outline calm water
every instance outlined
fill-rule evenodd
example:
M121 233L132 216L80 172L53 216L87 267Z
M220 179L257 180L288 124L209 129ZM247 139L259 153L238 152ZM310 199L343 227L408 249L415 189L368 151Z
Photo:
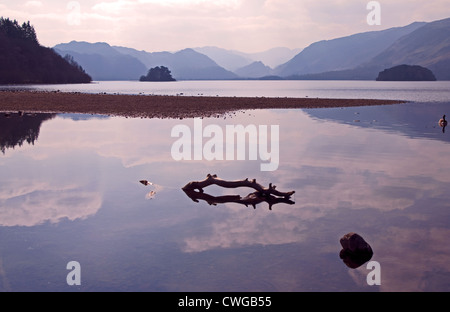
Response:
M193 81L159 82L117 81L102 81L89 84L47 85L17 86L4 86L0 89L11 88L43 90L59 90L64 92L107 93L160 95L211 96L241 96L290 97L330 98L385 99L416 101L447 101L450 97L450 81L426 82L388 82L366 81Z
M7 291L326 291L450 291L450 165L450 133L437 125L439 118L450 110L450 97L445 101L412 103L389 106L328 109L284 110L261 110L240 112L225 119L202 119L202 130L209 125L224 130L231 125L279 125L279 138L269 142L271 147L279 146L279 165L276 171L261 171L262 158L241 160L174 160L171 150L177 138L170 136L174 127L183 125L195 132L194 120L105 118L101 116L44 114L0 116L0 171L0 290ZM254 207L230 202L209 205L205 200L192 201L181 189L187 182L203 180L209 172L227 180L254 179L263 186L273 183L279 191L295 191L290 203L276 203L270 211L268 203L262 202ZM358 232L371 246L374 252L371 260L380 263L381 285L369 286L366 279L371 270L364 264L355 269L349 268L340 258L340 238L350 232ZM204 192L216 198L223 195L246 195L254 191L248 188L226 189L214 185L206 187ZM70 272L65 266L71 261L79 261L81 268L81 286L69 286L65 279ZM153 184L145 186L138 181L149 180ZM427 89L428 96L435 91Z

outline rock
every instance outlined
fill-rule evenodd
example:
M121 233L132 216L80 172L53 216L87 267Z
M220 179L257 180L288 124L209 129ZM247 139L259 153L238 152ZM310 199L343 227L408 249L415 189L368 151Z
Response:
M340 243L343 249L340 252L340 257L347 266L353 269L357 268L372 258L373 252L371 247L358 233L350 232L342 237L340 240Z
M386 69L380 72L376 80L379 81L435 81L437 80L435 76L432 71L427 68L416 65L401 65Z

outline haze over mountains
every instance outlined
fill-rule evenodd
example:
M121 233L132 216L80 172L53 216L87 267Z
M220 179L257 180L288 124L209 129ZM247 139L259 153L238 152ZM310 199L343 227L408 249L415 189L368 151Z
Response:
M409 25L378 31L359 33L331 40L318 41L303 49L276 48L260 53L246 53L214 47L189 48L176 52L152 52L140 51L126 47L111 46L106 43L73 42L58 45L53 48L62 55L69 54L96 80L138 80L141 75L145 75L149 69L158 66L165 66L170 69L174 78L178 80L218 80L241 79L308 79L375 80L379 72L387 68L403 64L424 66L432 70L438 80L450 80L450 18L427 23L416 22Z
M270 49L266 51L255 53L248 53L232 50L228 50L216 47L201 47L199 48L194 48L197 52L205 54L212 59L219 65L229 70L234 72L239 69L247 66L255 62L261 62L266 66L273 68L288 61L301 51L301 49L291 49L283 47L278 47Z

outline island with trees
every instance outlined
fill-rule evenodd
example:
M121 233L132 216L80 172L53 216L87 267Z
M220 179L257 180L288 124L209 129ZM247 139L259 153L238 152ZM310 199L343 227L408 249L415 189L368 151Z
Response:
M403 64L381 71L378 76L376 80L379 81L435 81L437 80L435 76L431 70L427 68L417 65L409 65Z
M141 76L139 80L142 81L175 81L177 80L172 77L171 72L167 67L163 66L156 66L158 67L151 68L145 76Z

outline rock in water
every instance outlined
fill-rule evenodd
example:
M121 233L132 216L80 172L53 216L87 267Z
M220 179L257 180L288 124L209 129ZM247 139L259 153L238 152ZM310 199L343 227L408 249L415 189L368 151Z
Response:
M347 266L353 269L357 268L372 258L373 252L371 247L358 233L350 232L342 237L340 240L340 243L343 249L340 252L340 257Z

